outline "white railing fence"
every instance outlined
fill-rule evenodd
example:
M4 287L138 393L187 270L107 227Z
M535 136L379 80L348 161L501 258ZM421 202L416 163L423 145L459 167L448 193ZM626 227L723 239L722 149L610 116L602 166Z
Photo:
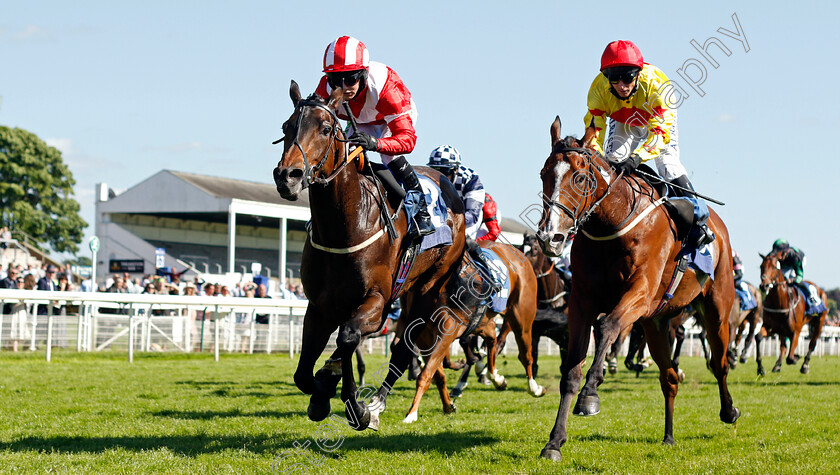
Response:
M96 352L106 350L124 351L132 362L135 352L212 352L217 361L221 353L288 353L291 357L299 352L307 301L298 300L134 294L29 291L0 289L0 350L24 351L45 349L47 362L51 359L53 347L80 352ZM815 356L840 355L840 327L827 327L823 331L815 351ZM688 327L682 354L688 356L702 355L698 327ZM362 343L363 352L387 355L390 337L369 339ZM762 342L762 354L768 357L778 357L778 337ZM540 355L558 355L559 347L548 338L541 338ZM503 350L505 355L515 355L517 350L515 339L511 333ZM798 353L804 354L808 342L806 332L800 337ZM456 341L451 350L452 355L460 355L460 348ZM327 350L335 349L335 334L330 338ZM594 354L594 341L589 348L589 355ZM750 357L755 358L754 344L750 351ZM622 355L626 354L628 342L624 343Z

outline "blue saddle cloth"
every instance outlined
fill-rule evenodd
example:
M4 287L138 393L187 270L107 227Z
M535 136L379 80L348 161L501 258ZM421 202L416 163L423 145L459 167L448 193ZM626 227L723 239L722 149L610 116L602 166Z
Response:
M435 228L435 232L423 237L420 248L421 253L426 250L441 245L448 245L452 243L452 231L446 223L447 211L447 207L439 187L433 180L423 175L418 174L419 181L424 192L428 211L432 222ZM419 197L410 192L406 194L405 203L405 210L410 221L412 220L418 209Z
M490 249L481 248L482 253L490 264L491 269L489 269L493 274L495 281L501 285L501 290L498 291L496 295L491 296L491 304L489 307L494 313L502 313L506 308L510 290L510 285L509 270L503 259L495 252Z
M751 310L757 307L757 303L754 297L750 291L748 286L746 282L742 281L737 281L735 284L735 290L740 300L740 310L744 311Z
M807 283L808 287L810 291L810 295L805 294L804 290L796 284L795 286L800 295L806 302L806 313L807 315L823 313L827 308L825 303L821 300L818 292L813 284ZM813 297L817 304L812 304L810 297Z
M684 248L683 252L689 255L689 265L697 271L707 274L713 281L714 277L714 262L712 257L710 244L706 244L702 248L690 250Z

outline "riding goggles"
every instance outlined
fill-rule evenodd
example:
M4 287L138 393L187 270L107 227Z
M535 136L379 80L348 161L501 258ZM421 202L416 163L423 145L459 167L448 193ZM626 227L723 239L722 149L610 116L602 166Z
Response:
M626 84L630 84L638 76L640 69L633 67L618 67L614 68L610 68L606 69L602 72L611 84L616 84L620 81Z
M346 72L326 73L328 83L333 89L341 87L343 83L346 87L351 87L358 83L364 73L364 70L356 70L358 71Z

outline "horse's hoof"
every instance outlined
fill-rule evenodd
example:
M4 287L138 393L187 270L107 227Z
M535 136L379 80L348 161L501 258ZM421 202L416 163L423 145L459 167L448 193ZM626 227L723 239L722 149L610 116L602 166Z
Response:
M800 370L801 373L804 374L808 374L809 372L809 365L804 363Z
M478 382L484 385L491 385L492 383L490 379L484 374L478 376Z
M721 410L720 417L722 422L729 424L733 424L737 421L741 414L740 410L736 407L733 406L728 414Z
M553 449L546 446L541 452L540 457L551 460L555 462L559 462L562 458L560 450Z
M617 372L617 363L614 361L610 361L608 365L608 370L609 374L616 374Z
M463 389L461 386L457 386L451 391L450 396L453 398L458 398L462 397L463 393ZM464 385L465 389L466 385Z
M507 388L507 382L505 377L497 374L492 374L491 380L494 386L497 390L502 391Z
M772 368L772 372L775 373L779 373L781 370L781 364L777 364Z
M403 423L409 424L417 421L418 419L418 412L414 412L410 413L404 418Z
M455 406L454 402L448 405L444 405L443 410L444 414L448 415L451 414L455 413L457 410L456 406Z
M450 362L449 366L447 369L455 371L462 370L466 364L467 363L463 360L459 360L454 362Z
M742 364L746 363L748 359L747 357L742 355L739 359L739 362Z
M737 360L734 360L734 359L729 362L730 369L736 369L738 364Z
M686 376L685 372L681 369L679 369L677 373L679 382L682 383L685 381L686 377Z
M367 428L374 431L378 431L379 429L380 422L379 415L376 413L371 413L370 416L370 420L369 424Z
M350 427L358 431L363 431L370 425L371 415L370 411L366 405L357 403L353 409L353 405L346 405L345 414L349 422L350 420Z
M672 435L666 435L663 440L662 443L664 445L673 446L675 445L675 441Z
M330 402L329 398L324 398L315 395L311 396L309 405L307 409L307 414L310 420L317 422L319 422L327 418L330 413Z
M800 358L800 356L795 354L793 358L786 358L786 362L788 365L792 365L797 363Z
M598 414L600 411L600 403L599 398L596 394L591 396L579 396L573 411L573 415L584 416L590 416Z
M542 397L547 393L546 389L542 386L536 383L535 380L530 380L529 383L528 390L527 390L530 395L536 398Z
M757 375L762 377L766 375L766 372L763 366L759 366L757 369Z

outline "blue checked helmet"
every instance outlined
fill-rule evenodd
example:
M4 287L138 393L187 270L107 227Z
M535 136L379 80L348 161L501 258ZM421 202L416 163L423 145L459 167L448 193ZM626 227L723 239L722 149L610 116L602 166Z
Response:
M428 165L429 167L448 172L460 166L461 162L461 158L459 153L455 147L448 145L441 145L433 150L430 155Z

